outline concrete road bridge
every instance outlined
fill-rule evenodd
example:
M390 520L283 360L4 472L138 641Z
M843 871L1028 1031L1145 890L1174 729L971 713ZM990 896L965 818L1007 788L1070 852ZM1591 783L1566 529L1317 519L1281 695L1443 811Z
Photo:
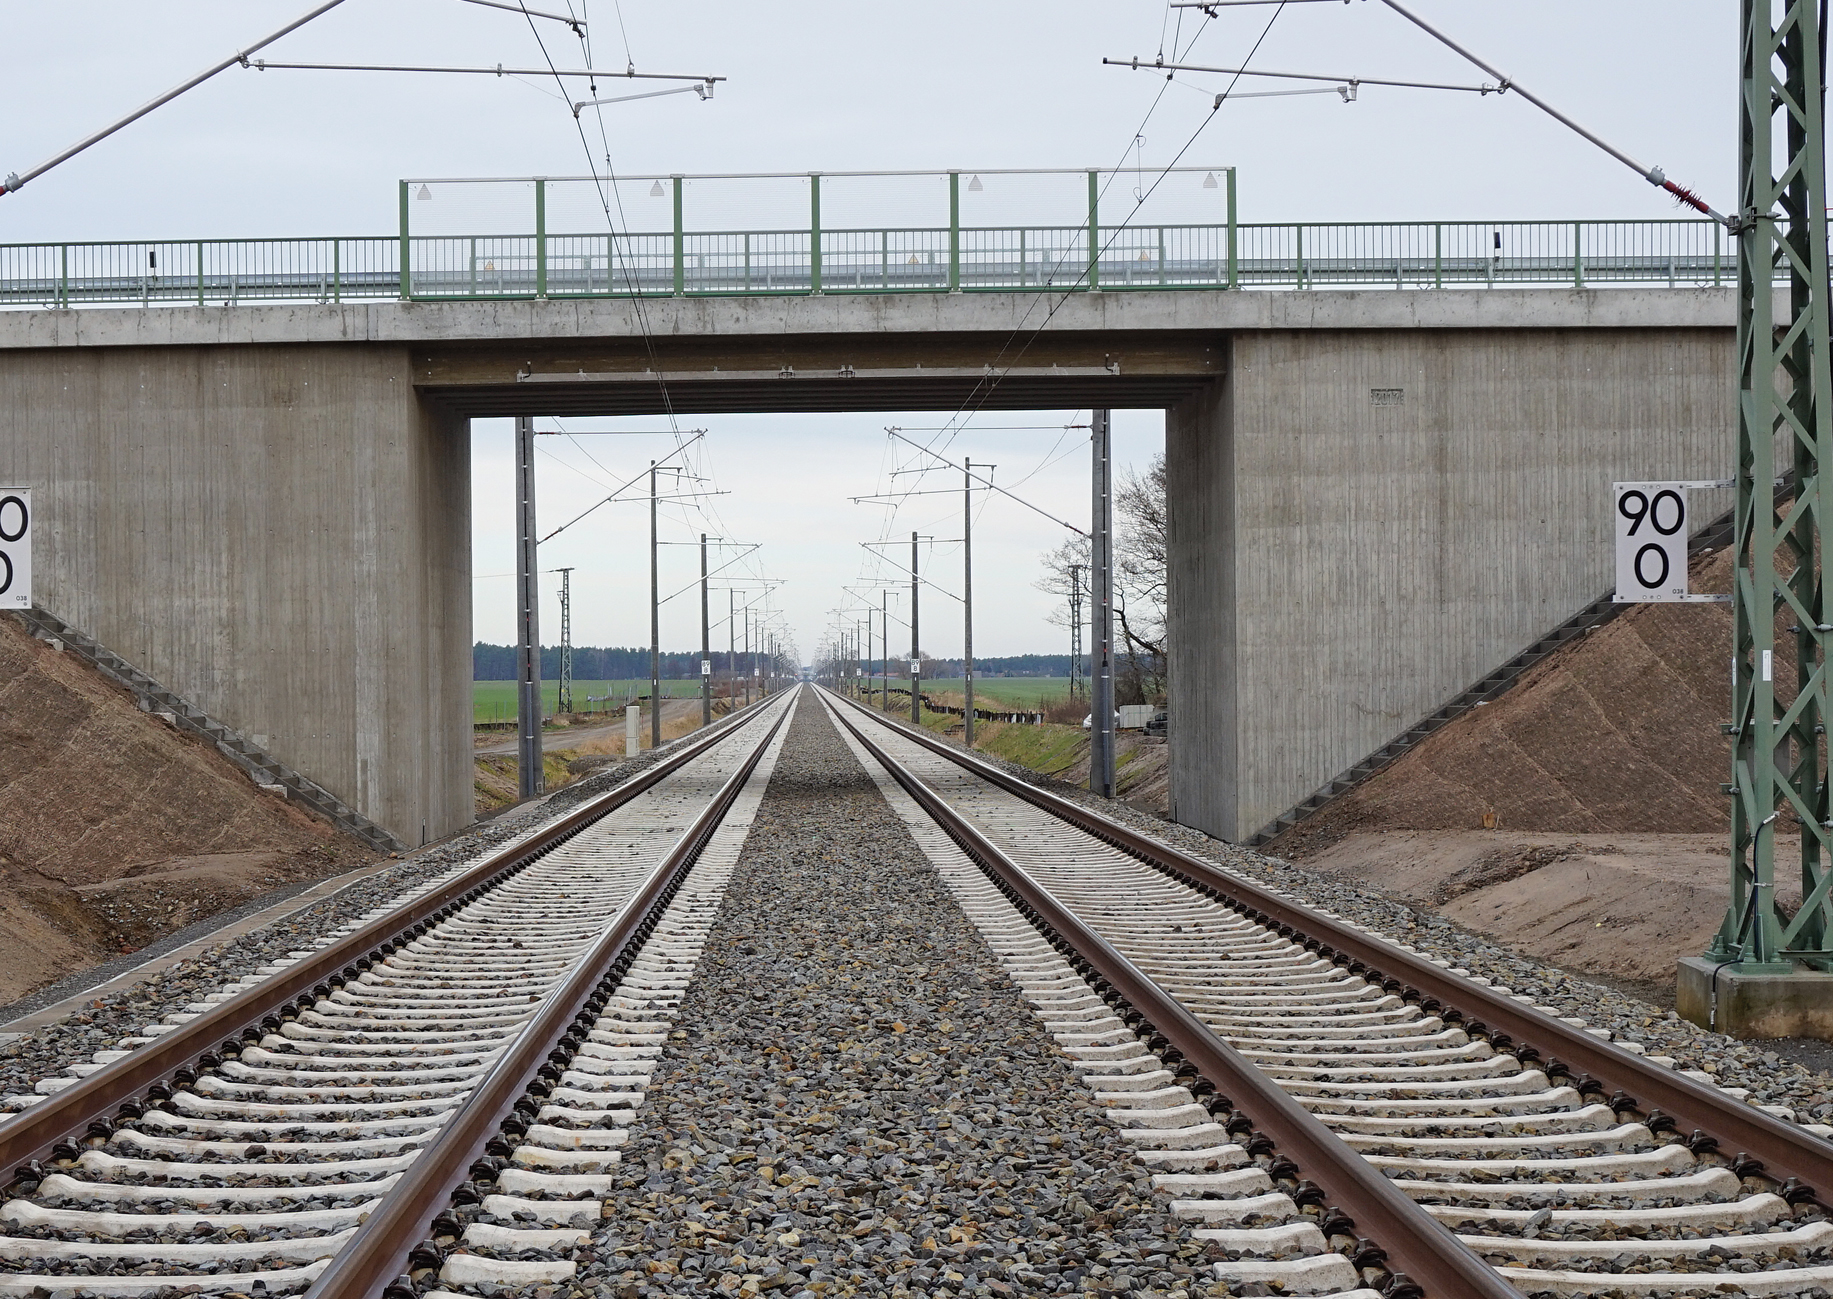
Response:
M651 236L590 236L607 250L595 269L572 233L517 237L518 261L498 236L414 233L420 183L403 183L403 231L378 241L240 241L228 274L210 242L0 247L0 348L0 480L34 486L39 603L409 843L457 830L472 819L469 418L633 413L680 413L1159 407L1169 412L1174 802L1177 819L1228 839L1245 839L1592 601L1611 584L1609 482L1725 477L1735 445L1734 290L1710 222L1281 226L1286 245L1231 220L1104 232L1096 203L1063 224L971 225L960 217L973 183L993 188L1003 173L941 173L954 206L933 226L821 225L822 178L809 227L731 231L683 225L688 178L638 178L671 204L676 227ZM774 246L767 283L744 282L745 257ZM394 262L361 263L358 242L393 250ZM300 260L312 243L331 270Z

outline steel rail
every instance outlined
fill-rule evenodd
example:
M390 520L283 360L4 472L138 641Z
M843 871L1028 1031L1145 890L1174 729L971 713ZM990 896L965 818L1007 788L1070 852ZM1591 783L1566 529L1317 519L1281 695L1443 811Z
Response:
M138 1099L145 1088L186 1086L195 1078L177 1075L216 1064L220 1056L239 1052L245 1036L276 1028L296 1011L295 999L327 994L334 979L341 986L468 902L737 733L769 700L769 696L729 717L711 734L606 792L583 803L527 841L498 850L435 891L414 899L310 956L0 1124L0 1178L32 1161L53 1157L60 1143L79 1141L112 1107Z
M609 927L549 995L495 1063L307 1291L305 1299L362 1299L385 1289L390 1298L413 1299L415 1291L409 1268L433 1269L442 1252L427 1232L438 1233L432 1222L468 1180L494 1180L494 1171L475 1165L498 1134L519 1135L538 1114L540 1102L565 1069L715 830L719 827L791 712L785 707L742 765L724 784ZM527 1117L517 1121L518 1106Z
M1742 1175L1758 1174L1782 1184L1791 1201L1812 1198L1833 1207L1833 1144L1719 1090L1594 1036L1551 1015L1431 963L1429 959L1357 929L1047 791L900 722L847 700L852 707L991 783L1359 974L1478 1036L1527 1065L1539 1061L1550 1075L1568 1076L1582 1093L1597 1092L1620 1114L1639 1112L1654 1132L1690 1132L1684 1142L1698 1154L1713 1150L1731 1159Z
M1212 1098L1211 1108L1237 1107L1298 1169L1287 1177L1304 1177L1321 1189L1330 1207L1353 1219L1353 1227L1386 1254L1380 1264L1392 1274L1384 1290L1389 1295L1420 1293L1436 1299L1520 1299L1520 1294L1453 1233L1417 1205L1268 1076L1251 1063L1087 924L853 722L830 706L830 711L925 811L1074 963L1106 981L1190 1065L1226 1099ZM1375 1264L1374 1252L1357 1249L1357 1269ZM1326 1234L1345 1234L1349 1225L1338 1215L1324 1213L1337 1229Z

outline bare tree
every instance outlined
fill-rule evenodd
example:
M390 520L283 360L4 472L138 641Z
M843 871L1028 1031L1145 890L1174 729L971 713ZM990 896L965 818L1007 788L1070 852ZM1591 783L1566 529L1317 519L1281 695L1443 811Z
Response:
M1118 523L1115 551L1115 577L1119 620L1131 674L1142 703L1154 701L1166 692L1167 556L1166 464L1161 452L1142 474L1123 468L1114 504Z
M1116 612L1121 634L1121 659L1117 665L1116 702L1152 702L1163 697L1166 688L1165 655L1167 570L1165 461L1161 453L1142 474L1123 469L1115 496L1116 528L1114 558ZM1034 588L1063 600L1049 615L1053 625L1068 627L1072 567L1080 567L1084 585L1090 556L1089 538L1072 536L1041 557L1042 573Z
M1080 569L1079 582L1085 592L1087 588L1087 572L1090 562L1090 540L1082 534L1067 538L1040 558L1043 575L1033 584L1035 589L1058 598L1064 603L1053 609L1047 618L1054 626L1069 627L1073 569Z

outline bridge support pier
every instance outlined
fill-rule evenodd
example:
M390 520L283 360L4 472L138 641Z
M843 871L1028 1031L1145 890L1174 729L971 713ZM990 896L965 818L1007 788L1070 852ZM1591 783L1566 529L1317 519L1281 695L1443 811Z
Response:
M472 821L469 444L466 420L441 414L418 399L407 347L318 344L0 349L0 480L35 487L37 601L410 844L451 833Z
M1724 477L1732 452L1736 358L1726 329L1451 329L1238 331L1226 343L1226 374L1171 410L1168 419L1171 787L1174 819L1231 841L1245 841L1596 598L1613 580L1612 481ZM1541 778L1499 757L1492 775L1500 789ZM1696 520L1730 507L1698 493Z

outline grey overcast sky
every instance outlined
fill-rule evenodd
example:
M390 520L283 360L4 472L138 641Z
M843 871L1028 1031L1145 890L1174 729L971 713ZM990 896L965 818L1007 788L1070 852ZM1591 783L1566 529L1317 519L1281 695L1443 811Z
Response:
M587 10L596 66L728 76L710 103L685 94L606 108L611 165L622 174L1124 166L1145 183L1194 137L1185 164L1239 167L1243 222L1658 217L1676 215L1671 201L1519 99L1366 87L1354 105L1328 95L1234 101L1210 115L1217 75L1160 76L1101 66L1101 59L1181 52L1187 61L1229 66L1250 54L1256 68L1466 82L1486 79L1375 0L1239 6L1212 20L1143 0L1059 3L751 4L592 0ZM0 241L383 234L393 231L399 177L580 175L589 165L569 111L545 80L233 70L0 201ZM1726 208L1734 203L1737 19L1735 0L1408 0L1413 7L1619 146ZM959 496L916 496L894 517L846 498L882 490L908 458L890 456L882 427L943 425L943 417L882 414L683 418L709 431L692 458L713 489L705 519L675 506L663 537L686 542L704 530L763 545L757 570L785 580L774 599L804 652L812 651L861 565L859 541L918 530L940 538L927 561L939 586L959 589ZM0 89L0 174L25 169L159 91L306 10L306 0L90 0L82 5L2 0L10 58ZM262 54L271 60L542 66L544 57L525 18L457 0L352 0ZM646 641L646 517L638 505L610 505L544 547L544 564L575 564L575 642L631 644ZM988 655L1064 648L1034 582L1038 557L1063 531L1009 502L987 505L976 531L977 650ZM949 453L990 462L1043 508L1079 524L1087 519L1086 463L1076 411L978 417L949 437ZM507 425L481 420L474 429L476 633L483 640L510 639L509 457ZM671 446L672 437L543 438L540 519L550 529ZM1117 457L1141 465L1162 442L1162 418L1142 412L1118 415ZM941 592L925 601L925 649L959 652L959 608ZM685 647L697 637L696 603L683 595L664 614L664 644ZM581 67L580 44L563 26L536 24L557 65ZM664 593L692 580L691 550L664 551ZM557 627L550 581L543 639ZM617 428L619 421L577 421L568 429ZM922 489L958 486L957 476L936 475Z

